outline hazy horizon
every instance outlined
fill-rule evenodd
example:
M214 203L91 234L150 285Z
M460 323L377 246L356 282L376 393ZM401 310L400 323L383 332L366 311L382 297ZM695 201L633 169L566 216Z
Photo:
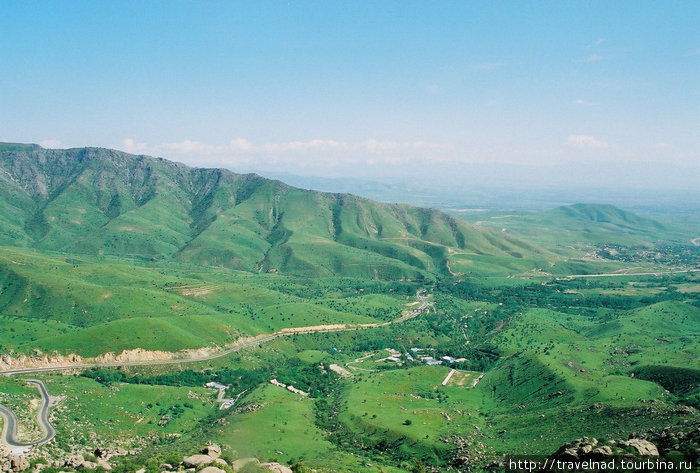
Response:
M653 184L666 182L658 177L666 170L659 169L654 183L642 187L616 184L619 175L608 168L604 170L609 179L587 183L583 177L587 171L594 173L599 170L581 168L579 173L569 173L576 179L568 182L564 179L547 179L542 172L525 174L525 166L472 166L472 172L459 175L442 174L438 172L426 173L419 180L410 174L375 175L368 177L355 177L351 175L315 175L275 170L255 169L242 170L212 165L239 173L256 173L265 178L279 180L298 188L335 193L348 193L387 203L402 203L456 212L490 210L518 210L535 211L579 203L596 204L608 204L631 210L658 215L666 213L693 215L700 209L700 189L693 185L687 186L657 187Z
M700 36L696 26L700 11L698 3L601 2L571 3L548 2L503 4L447 2L438 7L419 2L327 5L268 3L43 3L5 3L0 25L5 33L0 55L5 67L0 83L6 92L0 111L0 141L37 143L45 147L97 146L162 157L194 166L227 168L237 172L283 173L330 178L418 181L425 184L454 186L563 187L693 190L700 180Z

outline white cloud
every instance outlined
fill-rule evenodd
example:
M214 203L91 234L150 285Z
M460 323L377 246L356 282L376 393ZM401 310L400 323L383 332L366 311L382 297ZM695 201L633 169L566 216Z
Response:
M361 148L366 151L377 154L401 152L404 151L438 151L451 149L451 146L443 144L433 143L423 141L409 142L381 141L371 139L365 141L361 144Z
M193 166L204 167L225 167L233 169L271 169L293 171L304 168L315 172L321 169L360 169L364 167L375 168L385 166L408 165L428 162L433 163L446 163L459 161L454 155L452 145L421 141L403 142L387 140L368 139L363 141L350 142L328 139L318 139L277 142L255 143L243 138L235 138L225 144L215 145L193 140L187 140L150 145L128 138L123 140L122 145L116 147L135 154L147 154L177 160Z
M230 149L233 151L239 151L243 152L250 151L254 149L254 145L249 141L240 137L229 142Z
M46 148L59 148L61 145L61 141L56 139L48 139L46 140L41 141L38 143L41 147Z
M390 154L400 152L415 152L442 151L452 149L450 145L420 141L410 142L382 141L374 139L353 143L328 139L313 139L305 141L300 140L285 142L269 142L258 145L244 138L237 138L230 141L225 145L214 145L192 140L185 140L178 142L170 142L152 146L128 138L123 140L121 148L127 152L138 153L174 153L184 155L227 155L231 154L240 155L276 155L295 154L313 152L345 152L362 151L377 154Z
M594 103L582 99L578 99L574 101L574 104L578 105L587 106L594 105Z
M122 146L124 151L131 153L141 154L150 152L150 149L146 143L142 143L138 142L131 138L127 138L122 141Z
M371 153L378 153L393 152L397 151L402 148L410 146L409 144L405 143L404 144L392 141L380 141L372 139L363 142L361 145L363 149Z
M160 145L161 148L179 154L195 154L204 155L219 154L226 151L230 151L230 147L205 144L198 141L186 140L178 142L167 143Z
M258 147L253 147L247 151L260 151L268 153L304 152L305 151L318 150L323 151L342 150L346 150L351 147L348 143L332 140L315 139L307 141L296 141L281 143L266 143Z
M586 46L588 48L595 48L601 46L605 41L605 39L603 38L599 38L599 39L593 42Z
M568 137L567 144L569 147L581 149L606 149L609 147L609 143L605 141L601 140L589 135L572 135Z

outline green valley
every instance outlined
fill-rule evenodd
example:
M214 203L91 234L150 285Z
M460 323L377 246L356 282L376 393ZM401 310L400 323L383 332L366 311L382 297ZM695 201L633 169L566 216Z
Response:
M654 444L662 456L697 462L700 358L700 247L692 243L694 228L644 217L607 205L579 204L530 213L493 212L466 220L437 210L379 203L351 195L306 191L255 175L194 168L161 159L98 148L51 150L34 145L0 143L0 375L0 404L16 413L23 453L47 473L66 471L160 472L214 466L228 473L261 471L269 461L299 472L365 472L476 471L498 465L508 455L549 455L575 438L592 437L618 454L627 438ZM39 392L26 379L41 380L52 397L50 418L57 435L44 445L32 445L41 435ZM221 450L206 463L187 468L183 459L211 443Z

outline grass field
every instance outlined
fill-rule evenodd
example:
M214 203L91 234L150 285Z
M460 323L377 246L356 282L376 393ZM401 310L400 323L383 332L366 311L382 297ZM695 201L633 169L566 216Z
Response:
M30 251L12 248L0 255L0 269L3 279L0 297L0 347L26 353L38 348L44 352L74 353L90 356L136 348L170 351L228 344L240 336L274 332L280 328L345 323L373 323L401 316L400 300L387 295L363 295L357 292L356 297L328 298L325 290L311 282L302 288L310 294L306 297L269 289L266 281L272 279L284 290L285 283L298 284L296 279L273 275L256 277L247 273L203 272L197 268L149 267L137 264L131 265L87 257L79 259L43 255Z
M357 332L301 335L278 340L213 361L168 367L143 367L126 369L127 376L145 378L193 371L211 373L231 368L260 372L257 383L230 392L244 395L230 411L218 411L213 390L197 385L131 384L120 382L105 385L83 377L55 375L43 376L52 395L67 396L56 410L57 442L50 449L56 453L70 442L89 448L116 441L125 448L148 445L149 451L193 450L200 435L221 443L232 456L256 456L289 464L299 461L320 471L375 471L378 464L386 471L411 471L415 460L445 469L460 458L477 463L511 452L548 453L567 441L586 435L606 438L691 419L695 412L683 406L692 401L693 391L685 387L698 368L697 349L700 313L691 293L677 290L695 284L693 275L674 278L608 281L563 281L550 284L451 285L430 297L436 304L427 314L402 324ZM210 307L214 314L117 319L106 324L85 327L26 318L7 317L0 329L7 340L31 338L31 324L45 325L45 332L34 335L59 347L71 341L97 347L115 346L120 340L109 340L108 333L144 330L150 335L140 343L163 347L158 327L171 338L178 328L183 337L171 339L174 347L204 342L221 343L239 332L225 332L238 318L261 330L292 325L291 314L304 324L338 320L352 313L355 321L384 320L413 307L414 296L379 292L369 284L348 285L346 281L310 286L272 274L262 288L245 275L217 274L208 278L171 269L172 282L161 290ZM450 366L425 366L402 355L416 345L437 357L447 354L471 357L483 350L498 351L496 360L483 364L485 373L474 389L470 385L482 373L460 368L446 386L442 386ZM4 402L21 411L38 394L15 378L3 382ZM308 390L319 376L325 388L306 398L267 383L274 377ZM329 378L331 363L347 368L353 376ZM379 361L391 354L385 348L399 349L401 364ZM216 309L223 299L235 309L232 313ZM136 268L142 276L156 268ZM365 362L346 365L359 357ZM475 296L458 295L471 290ZM671 373L659 381L659 373Z
M50 459L107 445L139 450L151 473L158 473L158 461L196 452L209 440L221 443L228 458L251 456L291 464L299 461L319 472L457 471L482 466L504 454L549 454L577 437L624 438L654 429L679 429L698 417L700 308L699 250L691 242L693 227L654 220L609 206L578 204L540 212L484 212L473 225L438 211L377 203L349 195L305 191L257 176L203 169L102 149L46 150L25 145L0 145L0 351L4 361L72 353L88 357L134 349L169 351L224 347L237 339L291 328L331 324L378 324L395 320L420 305L416 293L426 294L431 305L415 319L359 330L289 335L212 360L172 365L36 374L61 401L51 412L58 436L39 452ZM24 434L35 439L38 391L18 377L0 377L0 402L18 412ZM237 399L230 410L219 410L215 390L203 387L214 379L226 385L225 395ZM268 383L273 378L309 393L306 397ZM427 366L418 353L444 360L441 366ZM124 460L117 473L138 470ZM445 387L441 384L452 368L457 369Z
M55 375L42 377L51 395L66 397L55 409L54 424L57 430L56 442L52 447L59 449L76 443L91 448L114 446L121 446L127 450L153 444L167 443L188 432L210 415L217 412L216 391L202 387L153 386L118 383L111 386L106 386L90 379L80 377Z

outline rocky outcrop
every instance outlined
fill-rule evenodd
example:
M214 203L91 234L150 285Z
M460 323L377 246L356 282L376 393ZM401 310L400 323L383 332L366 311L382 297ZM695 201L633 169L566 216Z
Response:
M277 473L293 473L293 471L288 467L284 465L274 462L271 462L267 463L261 463L260 466L272 472Z
M95 462L87 460L81 454L77 454L69 457L63 462L61 466L69 468L78 469L78 468L93 469L100 467L107 471L112 471L112 466L103 458L98 457ZM104 450L99 452L104 455Z
M30 465L28 460L25 456L21 455L14 455L12 454L0 459L0 472L12 472L16 473L21 472L29 468Z
M213 458L208 455L200 454L196 454L183 459L182 464L185 468L196 468L213 462L215 458Z
M55 354L50 356L46 354L29 356L22 354L15 356L8 354L2 354L0 357L0 371L27 368L38 368L56 366L66 366L74 364L79 364L83 362L83 358L75 354L63 355Z
M228 466L227 462L220 458L222 452L221 447L215 444L209 444L202 449L200 454L197 454L184 458L181 464L184 468L199 468L205 465L211 465L200 471L207 471L207 473L217 473L222 470L217 467L209 464L215 464L221 466ZM208 469L212 467L212 471ZM161 465L162 467L166 465Z
M647 440L636 438L632 438L625 440L610 441L605 445L601 445L597 439L593 438L584 437L580 439L577 439L562 446L548 458L565 461L602 460L613 455L633 455L654 457L659 456L659 452L657 448L654 444Z
M602 460L609 456L613 455L613 450L611 446L606 445L599 447L592 450L589 456L594 460Z
M83 456L84 455L76 454L78 455L73 455L67 458L64 463L63 466L73 468L77 468L82 465L85 460Z
M115 456L123 456L131 454L136 453L135 451L131 452L121 447L99 447L94 450L93 454L99 459L101 458L107 460Z
M239 470L251 463L267 471L275 473L294 473L288 466L275 462L262 463L256 458L250 457L237 460L230 464L221 457L222 451L221 446L214 444L208 444L197 453L186 457L178 464L163 463L159 465L159 470L163 473L187 472L192 473L227 473ZM84 454L75 453L65 458L53 460L48 466L69 471L87 469L93 470L101 468L108 473L114 469L105 457L114 456L118 453L131 455L137 452L109 447L99 447ZM31 454L16 455L12 454L0 458L0 473L18 473L29 471ZM45 466L41 464L34 469L32 473L37 473ZM134 473L145 473L145 468L140 468Z
M108 352L93 358L84 358L79 355L73 354L63 355L55 353L51 355L46 355L4 354L0 355L0 372L31 368L69 367L83 368L87 365L102 365L114 363L123 363L185 359L197 359L209 356L216 351L211 348L206 347L198 349L186 349L175 352L157 351L147 350L140 348L125 350L118 354Z
M216 459L220 457L221 453L221 447L215 444L210 444L203 449L202 453L211 457L212 458Z
M639 455L648 456L659 456L659 453L657 447L649 441L640 439L633 438L625 441L618 441L617 445L621 447L631 447L635 449Z
M236 460L232 462L231 467L236 471L237 471L250 463L259 464L259 462L257 458L249 457L247 458L243 458Z
M598 445L598 440L594 438L583 437L582 439L577 439L562 446L553 454L549 457L551 458L564 461L577 461L586 458L590 458L593 451Z
M195 358L207 356L212 354L212 350L208 348L182 350L177 352L172 352L152 350L147 350L140 348L128 350L124 350L118 355L111 352L95 357L94 361L98 363L123 362L136 362L151 361L168 360L178 358Z
M219 468L212 466L208 466L199 471L199 473L226 473L225 471Z

